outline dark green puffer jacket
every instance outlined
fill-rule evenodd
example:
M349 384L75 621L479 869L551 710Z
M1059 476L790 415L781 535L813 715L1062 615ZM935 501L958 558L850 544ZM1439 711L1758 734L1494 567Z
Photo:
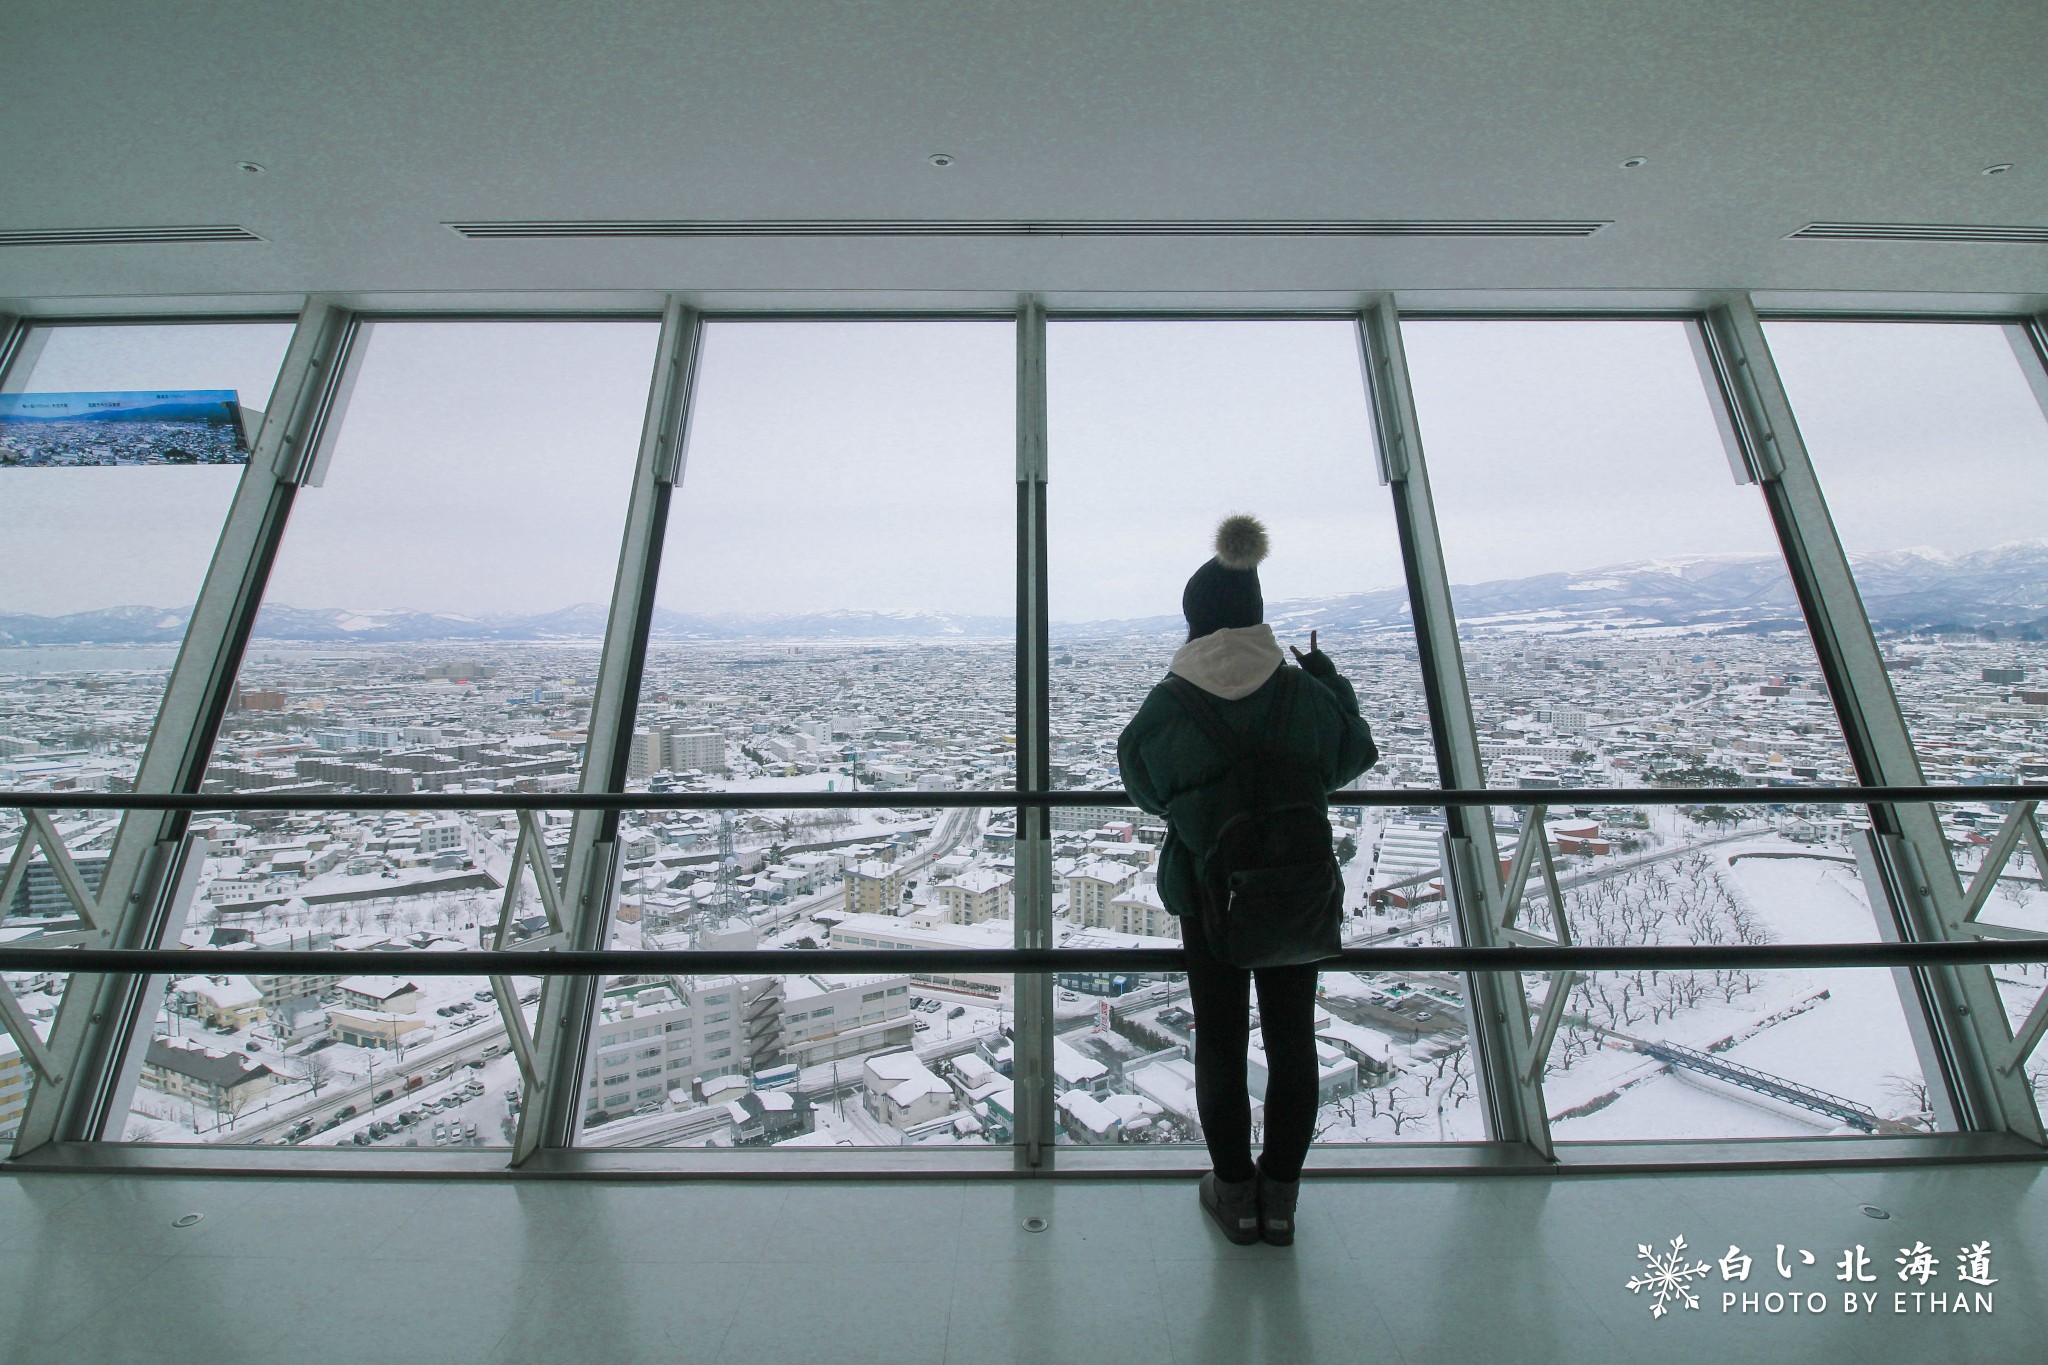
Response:
M1165 682L1155 686L1119 738L1118 755L1124 786L1140 809L1165 817L1177 797L1224 777L1230 763L1198 726ZM1301 687L1284 742L1289 752L1321 769L1326 792L1341 788L1377 761L1378 753L1351 686L1319 649L1303 657ZM1225 722L1247 733L1262 733L1280 686L1280 670L1286 667L1268 626L1221 631L1189 644L1176 657L1172 671L1205 688ZM1157 877L1162 903L1177 916L1196 907L1196 857L1170 817ZM1257 683L1261 668L1271 672Z

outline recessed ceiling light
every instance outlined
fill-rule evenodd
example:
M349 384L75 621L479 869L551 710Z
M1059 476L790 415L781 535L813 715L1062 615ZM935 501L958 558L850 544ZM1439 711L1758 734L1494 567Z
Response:
M1994 176L2004 174L2014 169L2014 163L2001 162L1986 166L1981 173L1987 176Z
M927 157L928 164L938 168L946 168L952 166L955 162L956 158L951 154L941 152L932 154Z
M1641 156L1634 156L1623 160L1620 164L1620 168L1632 170L1644 167L1647 163L1648 158Z
M245 173L254 174L264 173L266 168L260 164L250 161L238 162L238 168Z

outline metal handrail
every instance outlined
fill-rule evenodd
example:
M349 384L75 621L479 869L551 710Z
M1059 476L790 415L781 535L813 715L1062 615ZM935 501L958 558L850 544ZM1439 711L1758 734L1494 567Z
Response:
M1184 971L1183 950L1134 948L974 949L852 950L407 951L389 958L353 950L92 949L0 947L0 971L144 974L323 972L346 963L359 971L382 959L415 975L595 976L616 974L861 973L917 970L1005 972ZM182 811L597 810L1131 806L1129 794L1120 790L896 792L364 794L266 796L260 793L159 794L0 791L0 808ZM1445 972L1747 969L1948 966L2048 962L2048 940L1990 938L1960 941L1829 944L1354 947L1326 961L1326 966ZM1617 805L1878 804L2048 801L2048 783L1990 786L1953 785L1666 788L1379 789L1333 793L1334 804L1384 807Z
M1136 806L1125 790L1007 790L923 791L902 789L872 792L618 793L456 793L272 795L261 793L131 793L0 791L0 808L55 810L254 811L569 811L801 809L940 809L1017 807ZM1381 788L1332 792L1333 805L1374 807L1607 805L1612 806L1767 805L1847 805L2048 801L2048 784L1866 786L1859 785L1751 786L1708 788Z
M375 971L439 977L792 974L830 975L921 972L1060 973L1070 971L1178 972L1187 967L1184 950L1147 948L987 949L555 950L444 951L24 948L0 947L0 971L81 974L342 974ZM1737 945L1426 946L1347 949L1319 964L1326 969L1358 968L1437 972L1861 968L2048 963L2048 939Z

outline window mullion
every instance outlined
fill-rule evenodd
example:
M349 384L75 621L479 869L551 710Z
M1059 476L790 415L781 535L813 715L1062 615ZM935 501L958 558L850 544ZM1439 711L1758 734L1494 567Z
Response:
M354 332L352 315L324 299L314 299L303 309L170 676L132 789L139 793L197 792L296 492L291 454L317 445ZM36 1085L13 1150L17 1156L50 1141L96 1139L125 1113L164 978L105 976L74 981L53 1019L48 1045L63 1081ZM189 816L173 812L132 812L122 820L98 892L101 947L158 947L177 926L166 919L177 907L166 891L166 875L176 865Z
M1023 299L1017 315L1017 648L1016 781L1019 792L1034 793L1050 789L1046 494L1047 468L1046 324L1042 301ZM1055 1150L1052 979L1043 973L1019 973L1011 979L1015 1013L1016 1151L1019 1164L1030 1169L1051 1166ZM1014 945L1020 949L1052 947L1052 856L1049 807L1028 804L1018 809L1015 860Z
M1400 332L1393 296L1381 296L1361 314L1360 327L1382 477L1392 495L1440 779L1446 788L1478 789L1485 779ZM1488 1132L1495 1140L1524 1142L1546 1158L1552 1155L1538 1067L1532 1067L1528 1003L1518 974L1473 974L1467 977L1467 1010L1486 1107ZM1469 946L1492 946L1500 916L1499 856L1489 811L1482 807L1448 807L1444 842L1446 894L1452 898L1462 941Z
M1757 472L1861 783L1872 785L1918 785L1924 780L1909 731L1760 322L1748 295L1738 295L1711 309L1705 322L1721 400L1733 409L1734 429L1750 467ZM2011 1041L1996 981L1988 967L1916 969L1902 973L1913 985L1908 1020L1925 1075L1940 1075L1954 1122L1965 1131L2005 1130L2041 1143L2045 1133L2023 1074L1995 1066ZM1931 805L1870 806L1872 825L1859 858L1869 894L1886 902L1876 924L1882 938L1930 941L1962 936L1962 888Z
M671 297L665 308L643 423L639 452L589 721L580 791L623 792L669 511L681 464L702 333L700 314ZM550 977L543 983L534 1032L535 1071L541 1092L524 1107L514 1139L511 1164L518 1165L540 1148L571 1146L576 1138L588 1043L603 979L594 977ZM568 947L595 951L608 943L616 904L618 811L576 813L565 861L563 885L569 890Z

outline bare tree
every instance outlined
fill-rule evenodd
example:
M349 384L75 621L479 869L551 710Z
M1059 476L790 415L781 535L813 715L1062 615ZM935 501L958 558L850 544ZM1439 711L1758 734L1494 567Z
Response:
M1931 1110L1929 1086L1924 1077L1887 1072L1883 1079L1884 1091L1906 1106L1908 1115L1917 1116L1929 1114Z
M317 1098L323 1085L329 1082L334 1074L334 1062L323 1052L308 1052L300 1058L300 1075L309 1085L312 1095Z

